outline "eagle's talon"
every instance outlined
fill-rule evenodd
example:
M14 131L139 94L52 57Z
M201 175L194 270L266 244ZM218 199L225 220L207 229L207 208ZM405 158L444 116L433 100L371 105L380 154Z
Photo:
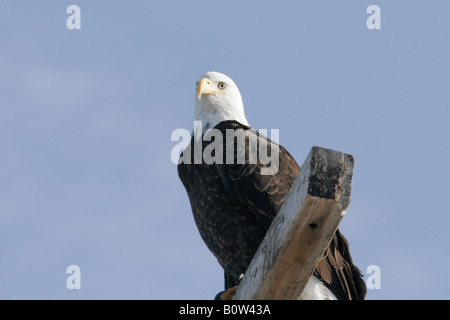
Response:
M230 288L220 295L220 299L223 300L232 300L234 296L235 295L238 288L238 286L235 286Z

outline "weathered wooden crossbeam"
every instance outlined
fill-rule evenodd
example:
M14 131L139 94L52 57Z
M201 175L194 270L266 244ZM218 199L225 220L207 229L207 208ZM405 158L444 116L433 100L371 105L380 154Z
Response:
M280 211L274 220L245 274L234 297L235 300L270 299L297 299L303 291L314 270L329 244L350 202L351 189L354 161L352 155L318 147L313 147L303 165Z

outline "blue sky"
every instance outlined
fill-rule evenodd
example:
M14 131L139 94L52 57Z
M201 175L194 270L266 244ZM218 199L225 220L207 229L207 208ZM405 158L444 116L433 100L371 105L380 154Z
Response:
M349 241L354 261L364 273L371 264L381 268L381 289L369 290L367 299L449 299L450 278L444 275L450 267L450 199L450 3L446 1L297 1L151 1L13 1L0 3L0 253L0 299L211 299L223 286L223 271L201 240L192 217L188 199L169 154L176 143L170 140L173 129L193 127L194 86L198 76L213 69L231 76L241 90L248 120L255 129L280 129L280 141L301 164L313 145L351 153L355 158L352 202L340 228ZM73 3L81 7L81 30L66 29L66 8ZM66 268L73 263L81 268L81 290L66 289ZM367 9L372 3L381 6L381 30L366 29Z

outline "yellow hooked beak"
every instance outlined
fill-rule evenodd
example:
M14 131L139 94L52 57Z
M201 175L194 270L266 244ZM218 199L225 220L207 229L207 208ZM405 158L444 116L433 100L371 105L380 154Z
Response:
M213 87L213 86L209 78L203 78L198 82L197 93L198 99L200 100L202 95L212 95L216 93L224 94L222 93L224 92L218 91Z

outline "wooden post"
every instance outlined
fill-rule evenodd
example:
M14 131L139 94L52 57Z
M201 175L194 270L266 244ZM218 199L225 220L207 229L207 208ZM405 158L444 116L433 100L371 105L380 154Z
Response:
M297 299L302 292L329 244L350 202L351 187L354 162L352 155L318 147L313 147L303 165L280 211L275 218L244 276L234 297L235 300L270 299Z

